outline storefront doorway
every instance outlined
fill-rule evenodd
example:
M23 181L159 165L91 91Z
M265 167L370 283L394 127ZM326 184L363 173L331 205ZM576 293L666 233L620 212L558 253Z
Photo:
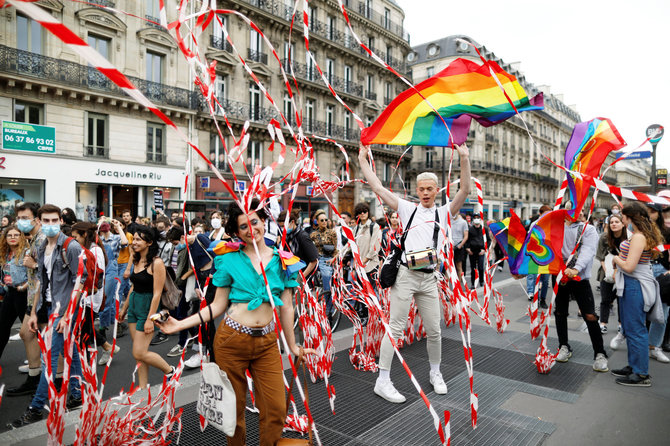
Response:
M114 217L120 217L122 212L125 210L131 210L131 214L137 208L138 202L138 187L120 185L122 186L113 186L113 199L112 204Z
M353 217L354 201L354 185L347 185L338 190L338 210L340 213L345 212L349 212Z

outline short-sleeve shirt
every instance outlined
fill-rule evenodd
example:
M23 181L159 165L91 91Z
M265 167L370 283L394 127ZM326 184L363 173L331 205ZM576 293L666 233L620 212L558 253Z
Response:
M438 248L444 245L444 233L446 233L447 215L449 208L448 204L439 207L435 206L427 208L420 204L416 205L398 197L398 214L404 231L408 231L404 244L406 253L429 248L433 248L433 238L435 222L435 211L438 211L440 230L438 236ZM416 208L416 213L409 228L407 227L410 217Z
M468 225L466 220L462 218L456 218L452 220L453 245L456 245L462 242L464 238L464 233L468 231Z
M243 251L239 250L216 257L214 261L216 271L213 276L213 284L217 287L230 287L229 300L234 303L247 303L250 311L256 309L263 303L269 301L264 278L262 274L257 273L250 259ZM296 271L289 278L282 266L278 251L274 248L274 255L268 264L264 265L266 275L275 306L282 306L281 295L284 289L298 287Z

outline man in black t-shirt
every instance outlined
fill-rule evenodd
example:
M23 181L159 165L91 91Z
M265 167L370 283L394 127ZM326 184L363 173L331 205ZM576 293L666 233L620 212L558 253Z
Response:
M303 271L304 277L309 277L318 264L318 250L307 233L300 224L300 212L296 210L292 211L289 215L288 225L286 223L286 209L279 214L277 222L281 230L286 232L286 242L291 252L307 264Z

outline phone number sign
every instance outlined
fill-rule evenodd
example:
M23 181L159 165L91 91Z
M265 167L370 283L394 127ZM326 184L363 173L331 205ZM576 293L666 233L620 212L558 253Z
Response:
M2 121L2 148L6 149L55 154L55 127L51 127L33 124L21 123L9 121Z

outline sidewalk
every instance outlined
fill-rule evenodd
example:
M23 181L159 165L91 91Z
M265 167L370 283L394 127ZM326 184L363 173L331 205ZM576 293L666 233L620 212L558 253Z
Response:
M524 315L527 302L520 285L512 280L497 284L503 294L510 325L505 334L500 335L473 315L472 338L474 361L474 387L479 396L478 426L473 431L470 421L468 376L465 367L460 333L457 326L443 329L443 374L449 390L448 395L435 395L430 387L424 340L400 350L439 415L451 411L451 445L592 445L667 444L670 434L667 411L670 406L670 366L651 360L652 388L630 388L615 384L612 374L594 372L592 368L593 356L587 333L579 331L583 321L576 317L577 305L571 304L570 340L575 352L568 363L555 365L549 375L539 375L532 361L540 340L530 341L528 317ZM351 329L335 333L337 353L331 380L336 389L335 416L331 412L323 381L309 386L310 405L323 445L438 445L439 441L429 413L403 369L395 360L391 375L396 386L407 398L407 402L399 405L386 402L372 393L376 374L355 371L348 362L347 349L350 345ZM199 377L195 374L183 378L183 386L178 393L178 405L185 407L180 445L225 444L225 436L209 426L204 433L200 432L194 401L197 396ZM24 429L0 434L0 444L45 445L45 424L39 423ZM248 445L258 444L257 414L247 413ZM610 368L626 365L626 349L610 353ZM552 350L558 348L552 319L549 346ZM615 334L605 334L606 347ZM74 428L71 424L68 431L71 439ZM615 332L615 324L610 324L610 332Z

